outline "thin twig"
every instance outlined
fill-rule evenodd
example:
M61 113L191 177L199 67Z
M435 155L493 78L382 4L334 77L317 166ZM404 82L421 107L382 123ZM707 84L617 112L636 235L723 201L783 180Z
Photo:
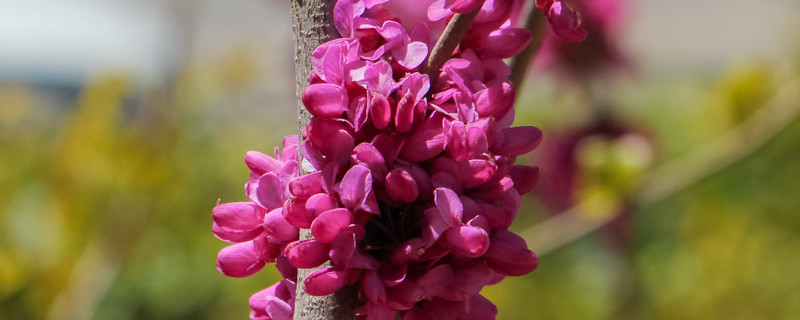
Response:
M531 31L532 35L531 41L525 49L512 59L511 66L511 70L510 81L517 89L521 88L526 75L530 69L531 63L541 47L547 31L546 24L546 16L533 5L527 18L525 28Z
M679 158L659 167L651 172L646 187L642 188L638 196L638 205L650 204L662 200L735 163L756 151L794 121L800 114L800 79L795 79L782 87L778 92L766 105L755 112L737 127L731 130L683 157Z
M102 241L92 241L80 256L69 276L66 286L57 294L50 307L48 318L58 320L92 319L96 314L101 303L106 297L111 287L114 283L121 269L122 261L113 258L108 254L109 246Z
M438 78L442 66L451 56L475 17L479 13L479 8L472 12L465 14L455 14L448 23L443 32L431 51L429 58L423 65L421 69L422 73L428 74L430 78L430 82L433 86Z
M723 134L711 142L702 146L682 157L652 170L634 198L635 207L642 207L665 199L740 161L758 150L789 125L796 121L800 114L800 79L795 79L786 85L764 106L735 128ZM570 243L604 226L619 215L610 212L594 215L586 215L584 208L592 204L594 199L587 199L571 208L525 230L521 234L538 255L543 255Z

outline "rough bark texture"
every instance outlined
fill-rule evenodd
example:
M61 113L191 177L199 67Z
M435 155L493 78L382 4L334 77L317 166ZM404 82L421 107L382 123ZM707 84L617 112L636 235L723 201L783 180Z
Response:
M291 6L293 29L293 35L295 46L295 60L296 92L299 127L301 134L310 119L310 115L304 107L301 100L301 93L308 83L311 66L311 56L315 48L325 42L338 36L337 32L333 23L333 7L335 0L291 0Z
M295 51L296 90L299 131L301 135L311 116L303 106L301 99L302 90L308 85L309 74L311 69L311 55L316 47L338 35L333 23L332 11L335 0L292 0L291 5ZM320 297L311 296L305 293L302 288L303 279L314 269L300 269L298 273L298 284L294 315L294 320L351 320L355 318L355 290L351 288L344 288L331 295ZM305 229L300 232L301 239L307 239L312 238L310 230Z

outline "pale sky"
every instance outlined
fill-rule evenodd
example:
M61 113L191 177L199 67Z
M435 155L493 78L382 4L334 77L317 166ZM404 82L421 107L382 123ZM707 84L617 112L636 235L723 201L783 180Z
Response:
M235 49L251 50L255 57L263 58L259 72L266 72L265 78L285 76L292 58L288 0L240 0L230 1L194 0L0 0L0 79L23 76L80 79L104 69L127 69L142 81L157 81L164 78L183 60L211 59ZM632 2L625 37L632 54L646 72L677 72L696 70L717 70L732 62L756 59L781 59L800 39L794 30L800 30L800 1L784 0L672 0L641 0Z

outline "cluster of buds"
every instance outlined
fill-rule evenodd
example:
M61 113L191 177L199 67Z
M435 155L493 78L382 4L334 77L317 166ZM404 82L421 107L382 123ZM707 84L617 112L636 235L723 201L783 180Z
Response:
M215 234L223 240L236 243L221 250L216 265L223 274L236 277L249 276L273 261L284 279L251 297L251 319L291 320L297 284L310 295L328 295L347 285L358 288L358 318L374 320L477 319L495 319L497 308L478 292L508 276L521 276L535 270L539 261L522 238L508 230L520 208L520 195L532 190L539 176L538 168L514 164L515 158L533 150L541 142L541 131L535 127L513 127L515 91L508 79L510 68L501 60L515 55L527 45L531 36L528 30L512 27L511 20L522 0L449 0L427 1L428 21L449 20L454 14L478 11L472 24L450 57L433 77L420 71L441 31L420 20L412 23L388 9L398 0L337 0L334 9L334 22L342 37L322 44L313 53L310 83L302 94L302 101L312 117L300 140L288 136L274 158L258 152L248 152L244 159L252 173L245 187L249 202L220 204L213 211ZM298 284L297 268L318 268ZM300 240L298 229L310 229L314 238ZM302 152L303 162L298 164L297 154Z

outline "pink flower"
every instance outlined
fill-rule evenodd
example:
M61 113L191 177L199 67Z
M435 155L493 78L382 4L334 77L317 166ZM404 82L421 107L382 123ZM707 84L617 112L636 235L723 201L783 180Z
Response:
M538 265L538 259L534 253L528 250L524 240L519 236L508 231L505 231L500 233L496 233L492 238L491 245L486 253L488 265L496 271L502 274L514 276L524 275L534 270Z
M413 202L419 195L419 188L413 176L406 170L402 168L394 168L386 177L386 186L389 196L394 200L407 203Z
M252 310L250 314L251 319L258 320L288 320L292 319L295 294L295 283L287 280L281 280L273 285L252 295L250 299L250 305Z
M239 202L217 205L214 209L212 213L214 221L212 228L215 234L219 239L230 242L239 242L251 240L263 232L263 227L262 222L264 218L266 210L252 202Z
M585 40L588 34L585 28L583 28L580 14L571 7L568 3L560 1L555 1L551 6L547 13L548 19L553 27L553 31L564 39L572 42Z
M435 0L430 5L428 12L428 18L433 21L436 21L448 17L454 13L466 14L476 10L483 4L483 0Z
M391 11L400 0L338 0L333 10L336 27L343 37L320 45L313 53L310 81L301 98L312 117L300 138L286 138L283 152L272 157L256 152L247 153L245 161L252 173L245 187L249 202L221 204L213 210L215 236L235 244L220 250L217 264L220 272L234 277L249 276L273 261L285 280L251 297L252 319L289 319L294 297L286 292L297 285L297 268L326 267L313 271L300 285L310 295L327 295L347 285L355 285L364 299L357 311L360 318L393 320L396 315L404 319L494 319L497 307L478 294L482 288L507 276L520 276L534 270L539 262L521 238L507 230L519 212L520 195L530 191L538 179L537 168L513 164L515 158L535 149L541 141L541 131L534 127L513 127L515 91L508 79L510 70L503 60L521 51L530 39L530 32L512 27L522 5L521 0L448 0L415 2L444 23L454 14L479 10L474 22L449 60L443 65L435 83L418 71L440 29L429 21L407 21L413 13ZM296 157L300 147L311 172L300 177ZM310 229L314 239L299 240L299 228Z
M334 11L334 22L340 34L345 37L350 37L358 39L362 46L362 58L372 61L379 59L387 52L399 64L409 70L418 67L429 53L427 43L420 41L415 41L398 22L390 20L383 21L362 17L365 9L361 3L350 0L337 1ZM369 3L373 6L386 1Z
M398 22L387 20L381 26L365 24L359 27L359 31L365 34L364 37L373 36L377 33L378 38L374 48L366 46L365 50L373 49L362 54L362 58L372 61L379 59L387 52L391 54L392 60L396 62L403 67L410 70L418 67L428 55L428 48L426 43L419 41L412 41L411 37L406 33L404 28Z
M560 0L537 0L536 5L539 10L546 14L553 31L564 40L572 42L581 41L587 38L588 33L582 25L581 15L578 11L574 10L568 2Z
M226 247L219 252L217 263L217 269L224 274L233 277L245 277L253 274L263 268L267 260L265 256L264 248L256 245L256 241L249 241L236 244Z

